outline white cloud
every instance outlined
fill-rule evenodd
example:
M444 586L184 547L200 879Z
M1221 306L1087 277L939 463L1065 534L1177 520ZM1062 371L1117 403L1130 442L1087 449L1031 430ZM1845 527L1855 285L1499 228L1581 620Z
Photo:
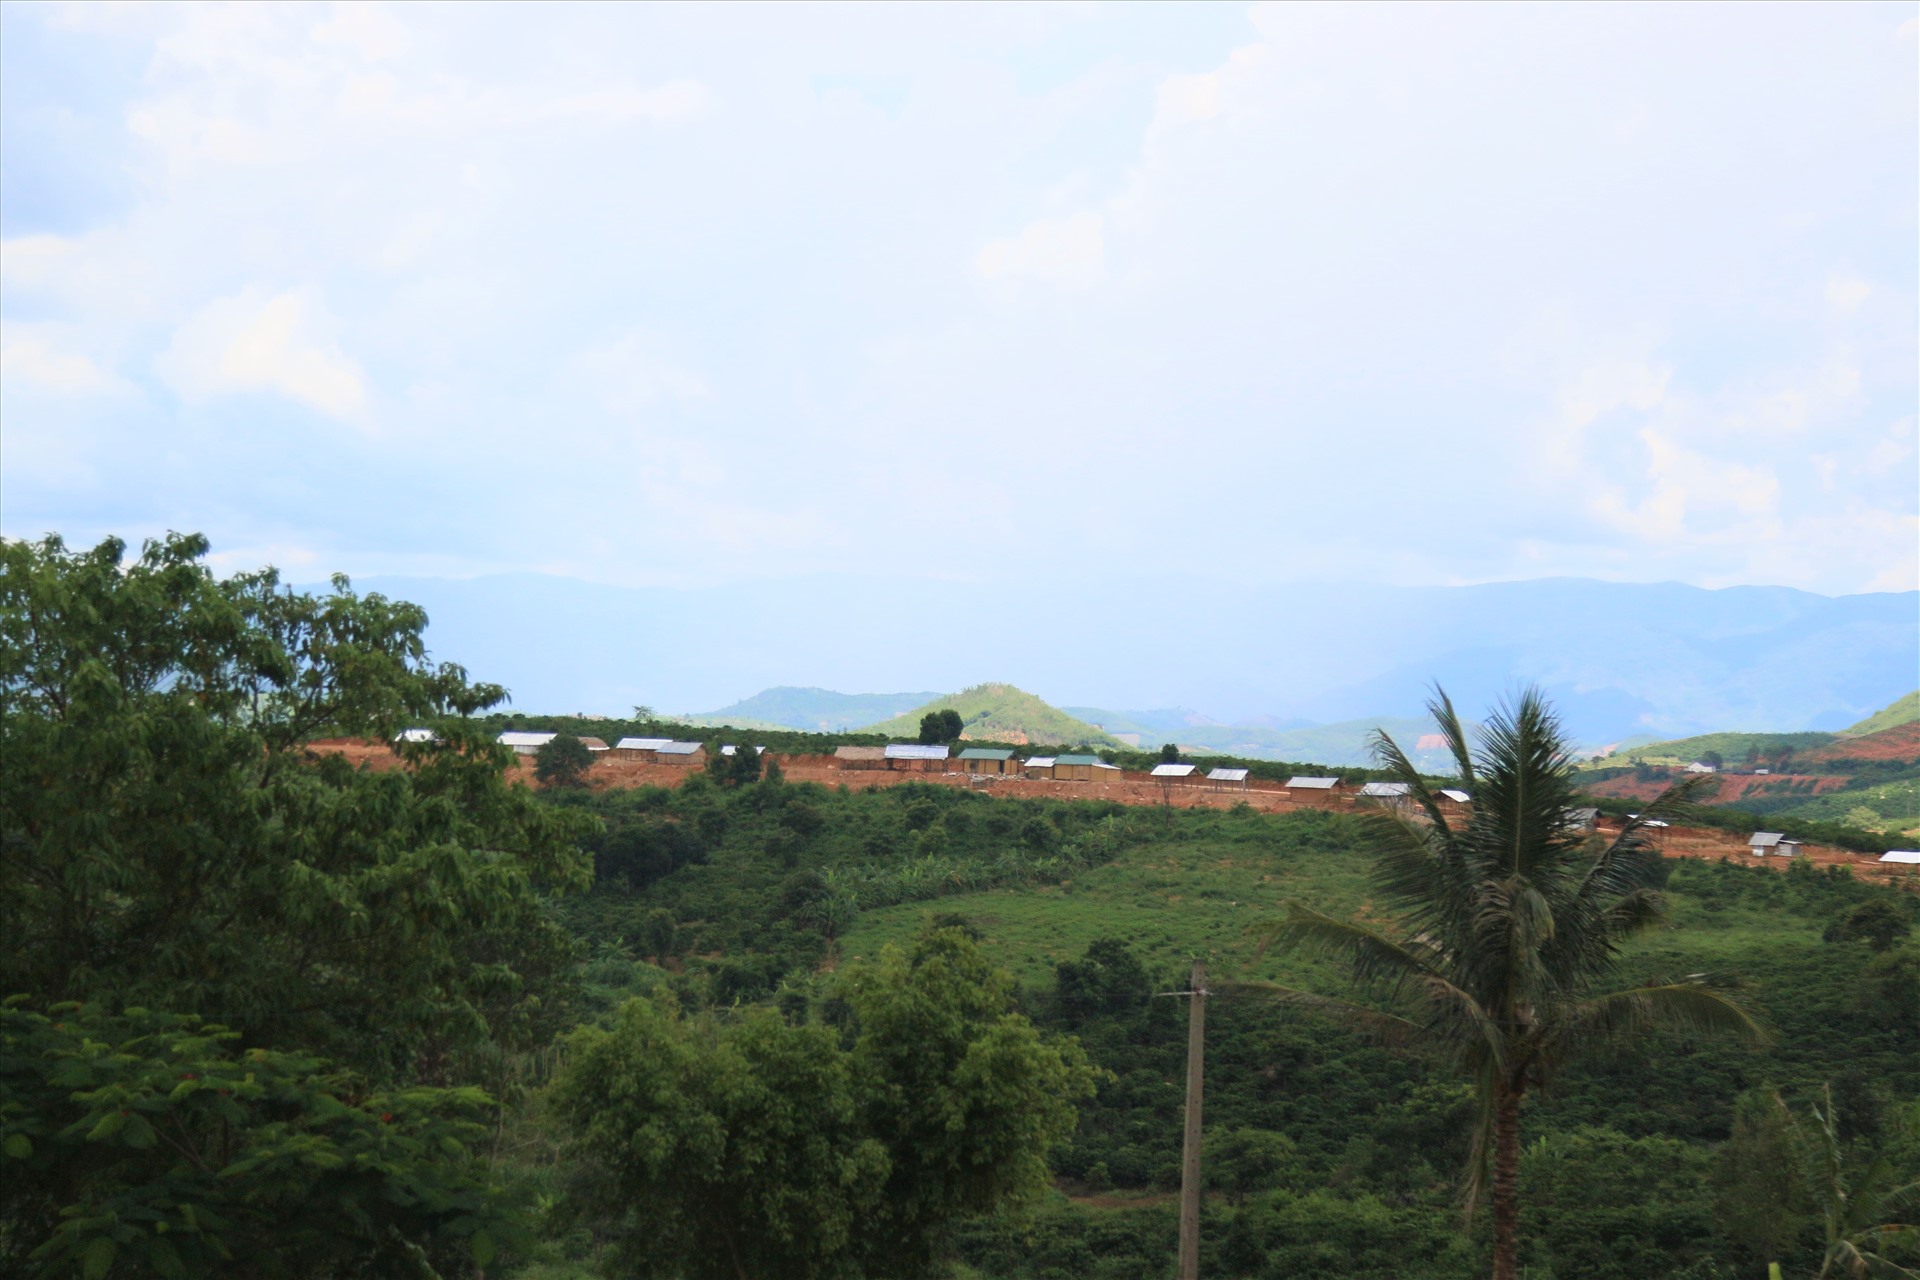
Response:
M93 395L119 393L128 390L127 384L85 355L59 349L49 341L39 336L22 336L23 326L9 325L0 330L0 380L27 384L37 389L63 395Z
M344 45L353 48L364 61L373 62L394 58L407 52L414 44L408 29L385 5L362 1L335 3L328 19L311 27L312 38L322 43Z
M1086 211L1062 217L1037 220L1012 237L992 241L979 251L975 262L980 274L988 280L1015 283L1029 281L1070 289L1088 288L1099 283L1106 275L1104 220L1100 214Z
M156 364L161 376L184 400L198 402L236 393L268 391L283 395L332 418L361 422L367 402L365 381L358 363L322 335L323 324L312 301L298 290L267 296L264 290L251 289L208 305L181 327Z
M552 119L584 118L614 123L644 121L657 123L683 119L697 115L708 106L712 96L704 85L693 79L677 79L650 89L621 85L582 94L567 95L542 104L535 113L541 118Z
M1829 304L1839 311L1851 311L1857 309L1873 292L1871 284L1857 277L1838 274L1829 277L1824 294Z

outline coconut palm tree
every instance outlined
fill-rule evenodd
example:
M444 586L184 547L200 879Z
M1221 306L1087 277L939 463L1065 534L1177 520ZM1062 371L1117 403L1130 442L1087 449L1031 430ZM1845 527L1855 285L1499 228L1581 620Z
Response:
M1868 1280L1872 1277L1886 1277L1892 1280L1916 1280L1916 1272L1887 1257L1889 1251L1911 1246L1920 1236L1920 1226L1893 1219L1920 1206L1920 1181L1902 1181L1886 1158L1877 1159L1854 1179L1847 1176L1830 1087L1825 1090L1826 1108L1812 1107L1818 1128L1822 1199L1825 1203L1826 1247L1818 1280Z
M1646 823L1680 813L1697 778L1669 790L1610 839L1588 831L1576 820L1570 744L1539 690L1529 689L1491 715L1473 751L1448 696L1438 687L1428 709L1440 726L1462 786L1471 794L1471 812L1462 819L1429 787L1391 736L1377 731L1372 748L1381 765L1408 789L1406 806L1381 809L1368 822L1375 894L1393 913L1389 926L1341 920L1293 903L1285 920L1266 929L1266 941L1298 943L1343 958L1366 995L1361 1002L1337 1000L1289 989L1269 988L1291 1002L1336 1010L1343 1019L1394 1040L1438 1050L1477 1086L1481 1115L1463 1193L1470 1210L1491 1188L1494 1280L1514 1280L1518 1264L1518 1169L1521 1099L1588 1046L1664 1025L1760 1038L1763 1028L1738 1000L1704 975L1619 987L1615 969L1624 941L1658 921L1664 905L1654 886L1659 854L1648 842Z

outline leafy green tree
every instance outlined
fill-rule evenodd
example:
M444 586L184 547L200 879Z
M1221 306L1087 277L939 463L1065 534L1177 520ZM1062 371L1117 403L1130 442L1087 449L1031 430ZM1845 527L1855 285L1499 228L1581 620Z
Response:
M1672 787L1611 839L1579 831L1567 818L1576 801L1570 744L1539 692L1529 689L1489 718L1476 755L1444 691L1429 704L1475 807L1458 827L1402 750L1383 731L1374 737L1379 766L1409 787L1411 808L1370 814L1367 825L1376 898L1396 914L1390 927L1338 920L1296 903L1267 937L1315 947L1341 957L1375 1001L1361 1004L1289 990L1281 994L1297 1003L1335 1010L1353 1025L1437 1050L1476 1086L1481 1110L1467 1186L1470 1202L1491 1187L1494 1280L1514 1280L1518 1273L1520 1113L1522 1100L1569 1058L1610 1040L1632 1037L1657 1024L1758 1037L1762 1029L1733 996L1700 977L1614 988L1615 961L1625 941L1662 918L1659 855L1643 834L1646 821L1669 818L1683 807L1693 780Z
M477 1149L488 1135L492 1105L478 1089L378 1088L311 1055L239 1046L239 1034L189 1016L63 1004L38 1013L17 998L0 1007L0 1265L7 1275L177 1277L234 1274L309 1277L428 1274L488 1265L501 1247L525 1243L524 1211L490 1182Z
M740 744L731 758L731 771L730 780L735 785L746 785L759 781L762 774L762 753L749 744Z
M1874 898L1854 906L1833 923L1823 934L1824 940L1831 943L1863 941L1875 952L1883 952L1892 948L1911 934L1912 924L1907 914L1887 898Z
M539 747L535 754L534 772L541 785L556 787L582 787L587 785L587 775L593 763L593 753L578 736L568 733L560 733Z
M1778 1091L1769 1087L1744 1093L1735 1102L1731 1134L1718 1153L1714 1176L1715 1214L1718 1225L1757 1268L1791 1248L1812 1221L1815 1209L1811 1199L1806 1145L1795 1120Z
M506 783L507 752L466 718L503 699L499 687L470 684L460 667L427 661L417 606L352 592L343 577L321 598L285 589L271 569L218 581L204 564L205 539L173 534L129 561L118 539L75 553L56 538L0 546L0 813L0 992L200 1015L236 1029L246 1044L311 1051L380 1078L451 1079L483 1044L544 1040L565 1011L573 945L548 912L546 895L586 880L578 841L595 820L541 804L527 788ZM359 769L318 741L358 737L391 743L402 726L435 723L438 740L400 745L403 768Z
M1180 749L1176 743L1169 742L1162 745L1159 754L1159 758L1162 763L1180 763Z
M850 1276L855 1235L882 1195L888 1153L864 1131L851 1063L831 1028L792 1026L771 1008L749 1009L736 1021L713 1024L686 1018L674 1004L631 1001L619 1010L610 1029L584 1028L569 1037L569 1066L553 1087L552 1106L572 1128L581 1165L575 1211L613 1233L615 1257L629 1274L702 1280Z
M925 1276L947 1246L955 1222L1034 1199L1052 1185L1046 1151L1073 1133L1077 1102L1092 1095L1097 1075L1075 1041L1047 1042L1013 1006L1014 979L989 963L977 945L956 929L924 932L907 951L889 945L876 959L843 968L839 987L860 1028L853 1051L857 1071L869 1084L868 1125L891 1157L886 1189L864 1250L870 1275Z
M1056 965L1056 995L1062 1011L1074 1017L1121 1014L1138 1010L1150 998L1151 988L1145 967L1122 940L1115 939L1097 939L1090 943L1081 959L1062 961Z
M919 741L923 744L933 745L950 744L959 740L964 730L964 722L957 711L948 708L926 713L921 720L919 730Z
M1046 1151L1072 1132L1076 1101L1091 1095L1095 1075L1074 1042L1050 1043L1011 1008L1012 978L988 965L965 934L951 929L923 933L909 952L889 947L873 962L850 965L838 976L831 1003L844 1013L850 1045L830 1026L796 1026L772 1008L753 1008L733 1017L688 1018L672 1002L624 1005L611 1028L578 1030L570 1039L569 1064L553 1088L553 1107L572 1131L581 1172L572 1212L612 1226L618 1262L632 1274L698 1280L744 1280L748 1277L903 1277L930 1275L958 1220L1025 1203L1049 1186Z

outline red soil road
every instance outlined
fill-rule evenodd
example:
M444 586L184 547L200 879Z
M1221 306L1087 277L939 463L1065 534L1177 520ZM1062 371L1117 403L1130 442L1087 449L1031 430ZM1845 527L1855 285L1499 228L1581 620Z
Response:
M840 768L830 756L779 756L787 780L853 788L890 787L912 782L967 787L992 795L1108 800L1128 805L1149 806L1164 804L1169 794L1173 807L1229 809L1242 801L1263 812L1288 812L1305 808L1352 810L1357 803L1351 794L1332 797L1321 794L1295 799L1278 783L1253 781L1247 790L1213 790L1205 783L1172 786L1169 792L1143 774L1123 774L1119 781L1094 783L1008 777L978 780L962 773ZM1743 835L1714 829L1676 826L1660 832L1656 841L1664 857L1728 860L1783 871L1792 859L1752 857ZM674 787L697 770L682 766L651 764L609 752L597 757L589 773L590 786L622 789L646 786ZM1920 893L1920 876L1914 868L1881 865L1872 855L1807 844L1801 857L1820 866L1844 866L1864 878L1900 883ZM378 742L342 739L313 742L311 750L336 754L374 769L399 767L400 761L390 748ZM514 779L534 786L531 757L518 756L511 769ZM1618 830L1618 820L1602 819L1601 830Z

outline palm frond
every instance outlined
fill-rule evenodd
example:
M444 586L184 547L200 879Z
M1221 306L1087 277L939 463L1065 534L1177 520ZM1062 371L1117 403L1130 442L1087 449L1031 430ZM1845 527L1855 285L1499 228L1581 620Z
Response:
M1376 728L1369 736L1369 748L1378 765L1392 773L1395 779L1407 785L1411 797L1438 831L1451 835L1451 829L1438 803L1438 798L1431 793L1420 773L1394 739L1383 729Z
M1433 696L1428 700L1427 709L1440 730L1449 752L1453 756L1461 781L1470 793L1475 781L1476 772L1469 741L1449 696L1437 682L1433 687Z
M1751 1043L1766 1043L1771 1037L1771 1027L1726 991L1699 979L1637 986L1581 1000L1568 1005L1563 1022L1564 1035L1630 1035L1658 1027L1697 1033L1732 1034Z
M1371 859L1370 878L1379 894L1402 908L1409 915L1409 923L1424 927L1424 918L1450 893L1446 865L1450 832L1424 827L1391 810L1367 813L1365 846Z
M1362 983L1384 982L1396 986L1410 978L1440 977L1428 948L1397 942L1364 925L1331 917L1297 903L1289 903L1287 919L1251 930L1261 954L1275 944L1293 944L1342 958Z

